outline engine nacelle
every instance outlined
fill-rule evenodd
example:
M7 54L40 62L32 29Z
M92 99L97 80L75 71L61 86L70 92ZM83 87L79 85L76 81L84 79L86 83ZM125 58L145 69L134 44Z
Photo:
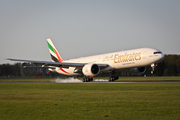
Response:
M139 67L135 68L131 68L131 70L130 70L133 74L137 75L141 75L142 74L146 71L146 67Z
M93 64L89 63L91 64L86 64L82 69L83 74L86 76L94 76L98 74L99 74L100 70L99 66L95 64Z

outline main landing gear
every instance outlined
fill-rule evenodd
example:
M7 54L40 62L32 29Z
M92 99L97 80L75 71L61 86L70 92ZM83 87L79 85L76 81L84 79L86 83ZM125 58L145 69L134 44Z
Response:
M108 82L112 82L115 81L119 79L119 76L115 76L115 71L112 71L112 75L108 80Z
M108 82L112 82L119 79L119 76L111 76L108 81Z
M112 71L112 75L108 80L108 82L113 82L119 79L119 76L115 76L115 71ZM93 81L93 77L85 77L84 79L83 77L83 82L89 82Z
M83 77L83 82L89 82L93 81L93 77L85 77L84 79Z

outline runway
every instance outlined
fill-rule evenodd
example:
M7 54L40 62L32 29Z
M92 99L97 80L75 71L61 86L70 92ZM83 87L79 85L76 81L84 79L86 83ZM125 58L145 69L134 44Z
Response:
M65 83L76 83L87 84L91 84L95 83L93 84L102 83L109 84L107 83L112 84L125 84L132 83L130 84L135 83L180 83L180 80L169 80L167 81L119 81L111 82L103 81L99 81L85 82L72 82L68 81L70 82L66 81L0 81L0 83L62 83L60 84Z

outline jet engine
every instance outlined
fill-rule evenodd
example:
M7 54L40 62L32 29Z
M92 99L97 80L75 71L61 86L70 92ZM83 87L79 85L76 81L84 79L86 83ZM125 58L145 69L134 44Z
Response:
M98 74L99 74L100 70L99 66L95 64L93 64L89 63L91 64L86 64L82 69L83 74L86 76L94 76Z
M131 68L131 70L129 70L133 73L131 74L139 75L143 74L146 70L146 67L139 67L135 68Z

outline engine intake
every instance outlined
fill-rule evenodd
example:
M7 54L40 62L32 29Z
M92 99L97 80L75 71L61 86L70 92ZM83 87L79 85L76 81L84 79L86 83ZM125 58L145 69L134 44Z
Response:
M86 64L82 69L83 74L86 76L94 76L98 74L99 74L100 70L99 66L95 64Z

